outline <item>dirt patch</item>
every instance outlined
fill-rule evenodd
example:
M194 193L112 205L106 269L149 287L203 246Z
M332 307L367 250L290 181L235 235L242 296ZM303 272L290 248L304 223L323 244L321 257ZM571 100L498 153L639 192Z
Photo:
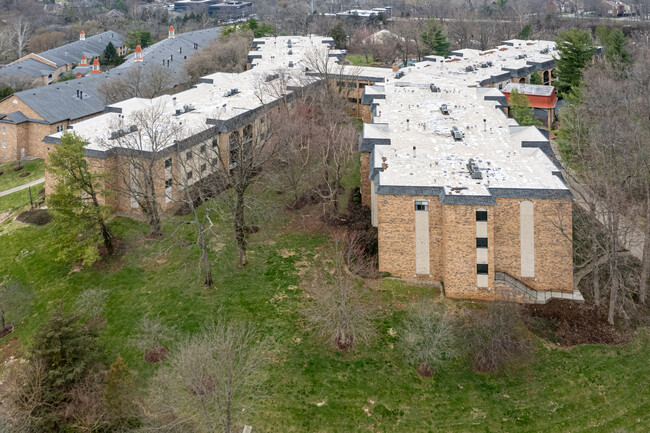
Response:
M98 246L100 258L93 266L95 269L113 272L120 270L125 265L127 261L124 256L130 249L128 244L120 237L113 237L113 246L114 250L112 255L108 255L106 247L102 244Z
M24 172L26 173L22 173L17 177L21 178L24 178L30 175L32 173L28 172Z
M552 300L548 303L543 305L529 305L525 307L524 318L527 327L535 334L555 344L566 347L583 344L622 344L631 340L631 333L615 328L607 323L605 310L594 305L580 304L573 301L563 300Z
M20 343L18 339L14 337L4 343L0 347L0 362L3 363L12 358L19 358L22 354L22 348Z
M42 226L47 224L51 221L53 217L47 210L43 209L32 209L34 210L29 210L22 213L17 216L16 219L21 222Z
M2 338L10 334L14 331L14 327L13 324L7 324L5 328L0 330L0 338Z
M428 365L423 364L419 364L417 367L418 374L422 377L425 378L429 378L433 377L434 373L434 372L433 368Z
M167 358L169 353L169 349L166 346L160 345L151 349L145 354L144 358L147 363L152 364L158 363L162 361Z
M17 166L13 168L13 171L16 172L21 170L25 167L23 166Z

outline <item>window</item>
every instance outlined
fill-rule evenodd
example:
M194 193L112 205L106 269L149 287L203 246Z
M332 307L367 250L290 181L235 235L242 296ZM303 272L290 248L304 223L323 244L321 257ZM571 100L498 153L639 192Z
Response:
M487 211L476 211L476 221L487 221Z
M418 211L428 211L428 202L426 201L415 201L415 210Z
M64 130L64 126L62 125L58 125L56 130L58 131L56 132L62 132Z
M211 162L212 165L215 166L218 164L218 160L217 158L213 158Z
M488 248L488 239L486 238L478 237L480 238L476 238L476 247L479 248Z
M357 98L354 98L350 97L349 96L348 101L352 103L357 103L357 101L358 103Z
M368 83L364 83L360 82L359 84L359 88L365 88L367 84Z
M169 179L165 180L165 188L171 188L172 184L172 179Z
M186 153L186 160L188 160L192 159L192 153L193 152L189 151L187 152Z
M2 133L5 134L6 134L6 129L4 125L2 128Z
M164 161L164 167L166 168L170 168L172 164L172 160L173 159L169 158Z
M488 273L488 264L477 264L477 274L480 275L487 275Z
M201 145L200 147L200 151L201 153L205 153L206 151L206 145Z
M200 167L201 172L205 172L207 168L207 165L206 164L202 164Z
M192 171L188 171L187 174L187 179L191 179L193 176L193 175Z
M6 143L4 139L2 142L2 148L6 148Z

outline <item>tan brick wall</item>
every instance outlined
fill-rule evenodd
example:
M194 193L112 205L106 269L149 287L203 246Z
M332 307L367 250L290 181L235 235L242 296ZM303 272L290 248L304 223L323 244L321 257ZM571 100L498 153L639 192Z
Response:
M26 117L44 120L40 115L39 115L19 98L13 95L6 98L0 102L0 113L11 113L17 111L21 111Z
M521 278L520 216L520 203L523 199L515 199L497 198L497 206L493 207L496 216L495 235L496 247L495 264L496 270L508 273L533 288L539 290L549 290L567 292L573 292L573 269L572 242L559 230L560 225L571 236L571 228L572 215L571 200L565 199L560 200L544 199L531 200L534 204L534 213L535 235L534 239L535 269L535 278Z
M519 293L494 282L495 271L505 272L537 290L547 290L573 292L573 280L572 243L560 231L558 227L561 223L571 224L571 200L534 199L535 278L521 278L520 211L519 199L497 199L497 206L453 205L442 206L437 196L429 197L378 195L379 270L404 278L415 278L415 200L427 200L429 204L430 254L430 279L444 281L445 295L454 298L493 299L514 299L526 301ZM488 288L477 288L476 210L483 209L488 211ZM571 236L570 225L567 229L567 235Z
M415 210L414 201L419 200L425 200L429 202L429 230L430 280L438 281L442 280L443 274L442 214L440 201L438 197L382 195L378 195L378 231L379 253L379 269L383 272L389 272L396 276L407 278L416 278L415 257L416 250L415 241ZM421 279L425 276L416 276Z
M371 188L369 176L369 158L370 154L366 152L362 152L360 155L360 187L362 202L362 206L371 206Z

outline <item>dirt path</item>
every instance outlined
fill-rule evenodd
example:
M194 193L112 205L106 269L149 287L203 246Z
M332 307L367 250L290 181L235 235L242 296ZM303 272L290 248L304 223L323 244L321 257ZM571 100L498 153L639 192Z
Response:
M37 185L41 183L45 182L45 177L38 179L28 183L0 192L0 197L11 194L18 191L25 189L29 188L28 187Z

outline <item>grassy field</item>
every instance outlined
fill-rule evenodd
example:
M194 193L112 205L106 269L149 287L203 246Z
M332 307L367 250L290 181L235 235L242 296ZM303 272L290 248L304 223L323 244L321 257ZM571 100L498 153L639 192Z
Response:
M382 64L379 62L375 62L371 55L366 60L366 56L358 54L349 54L346 56L346 60L355 66L379 66Z
M25 189L0 197L0 213L13 211L23 207L30 203L30 193L29 189ZM43 188L43 184L39 184L32 187L31 189L32 199L36 200L39 191Z
M399 335L393 335L403 319L405 307L414 302L444 302L457 307L475 305L443 299L436 290L426 286L411 286L390 278L377 282L374 288L380 305L379 336L373 344L342 355L316 340L299 314L306 302L303 292L298 288L300 275L310 264L327 237L295 228L280 206L268 210L278 216L263 223L261 231L251 237L250 264L245 270L235 267L237 251L225 228L223 238L213 240L211 249L216 287L204 289L197 271L198 248L179 245L181 241L190 239L188 232L173 239L146 239L147 225L122 218L113 221L113 228L129 248L123 256L74 273L72 264L55 261L57 246L53 238L53 225L35 227L6 222L0 235L0 274L20 281L33 295L32 311L18 324L15 332L0 343L16 337L23 347L28 347L36 327L63 301L68 310L83 290L97 287L111 291L103 314L107 322L101 338L106 348L107 363L120 353L137 373L137 384L144 388L156 367L144 362L142 353L126 344L141 317L147 314L159 315L166 324L174 325L182 332L191 333L217 314L254 321L277 348L269 364L268 398L262 401L250 422L258 432L647 432L650 424L650 377L647 367L650 356L650 335L641 331L632 343L624 346L581 346L566 350L536 339L536 353L527 365L496 375L474 373L466 359L449 362L431 379L421 379L413 366L405 363L396 347Z
M25 161L23 170L15 171L13 170L16 165L15 162L0 164L0 170L3 174L0 177L0 192L4 191L8 189L28 183L43 177L44 175L44 161L40 159L35 159L37 160ZM29 175L22 178L18 176L23 173L30 173Z

